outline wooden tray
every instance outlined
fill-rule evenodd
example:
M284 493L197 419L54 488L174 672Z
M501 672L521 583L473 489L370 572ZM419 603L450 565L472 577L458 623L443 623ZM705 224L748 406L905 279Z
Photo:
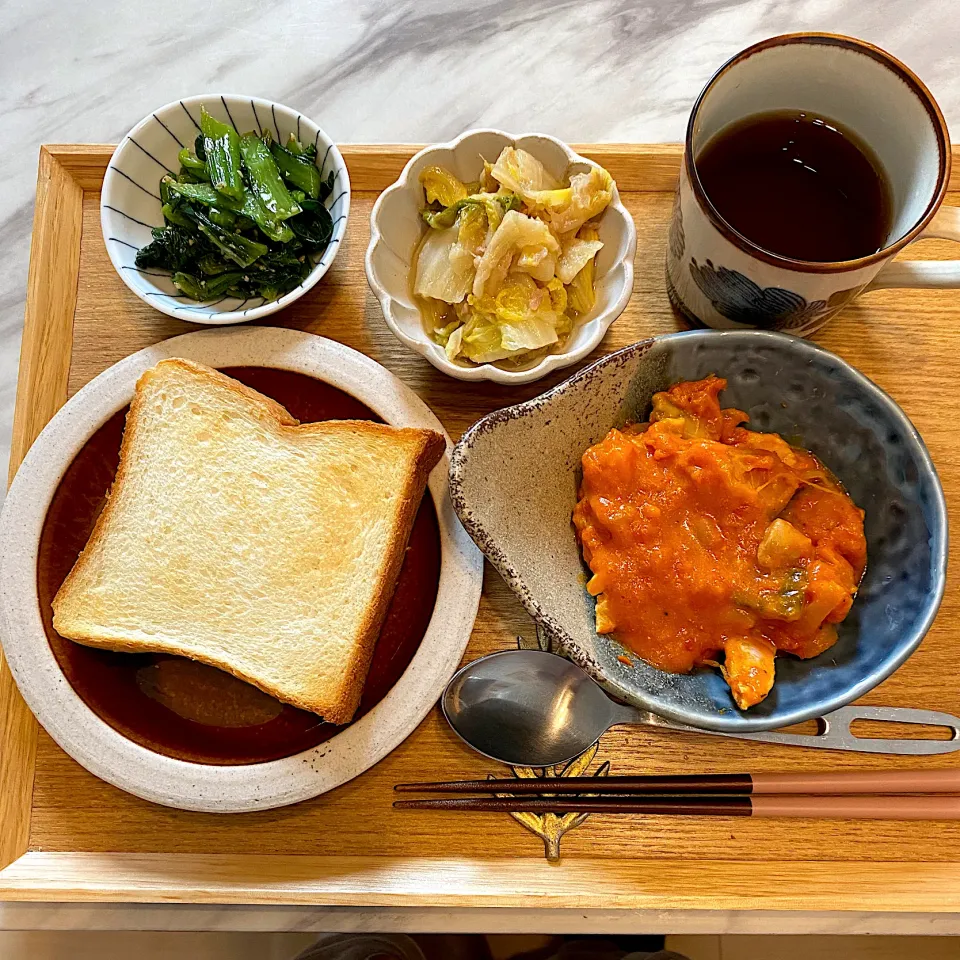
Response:
M8 899L284 903L391 907L473 907L686 910L862 911L946 913L960 910L960 823L922 823L594 817L564 839L562 864L547 864L539 840L505 815L400 813L390 810L392 785L400 781L483 776L497 767L459 745L436 710L398 750L365 775L327 796L276 812L222 816L178 812L138 800L93 777L61 752L32 719L0 662L0 866L0 897ZM195 328L157 313L137 300L118 279L105 254L98 216L99 189L112 147L68 145L42 148L11 467L12 473L42 426L72 393L109 365L148 344ZM853 305L818 338L894 395L923 434L944 481L948 503L960 504L960 295L948 291L873 293ZM401 346L384 325L363 273L370 207L378 193L393 181L415 148L407 146L351 146L343 149L355 191L347 243L324 282L273 320L340 340L382 362L414 388L455 436L491 409L534 396L573 371L518 389L450 380ZM664 292L664 243L680 155L679 146L579 146L616 177L639 234L634 298L600 348L609 352L642 337L679 329ZM824 753L624 727L605 736L600 752L616 773L936 767L960 763L958 754L919 760ZM864 702L960 712L960 603L956 549L951 558L948 590L937 622L916 655ZM533 636L533 625L496 574L488 570L480 613L467 656L473 658ZM925 241L912 255L948 257L950 245Z

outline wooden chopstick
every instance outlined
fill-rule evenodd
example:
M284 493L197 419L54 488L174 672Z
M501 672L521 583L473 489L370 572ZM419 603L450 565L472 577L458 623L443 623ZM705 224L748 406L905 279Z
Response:
M933 796L811 796L769 795L765 796L681 797L574 797L563 799L545 797L535 798L438 798L394 801L394 807L404 809L463 811L509 813L517 812L558 813L578 812L651 815L763 817L920 820L960 820L960 796L941 795Z
M752 781L749 774L713 774L715 775L571 777L561 778L505 779L399 784L394 787L397 792L453 793L570 794L609 794L632 795L659 794L733 794L746 795L752 793Z
M921 770L917 771L846 771L819 773L699 774L667 776L623 776L480 780L397 784L396 792L453 793L564 794L589 794L638 796L664 794L716 795L851 795L880 794L884 795L960 793L960 770Z

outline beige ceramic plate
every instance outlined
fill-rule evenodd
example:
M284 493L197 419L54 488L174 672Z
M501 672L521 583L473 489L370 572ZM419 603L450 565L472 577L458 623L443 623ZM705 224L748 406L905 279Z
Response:
M340 344L303 332L272 328L246 327L195 333L168 340L124 359L87 384L48 424L23 461L0 516L0 631L4 652L23 696L44 727L65 751L94 774L125 790L158 803L197 811L238 812L276 807L313 797L350 780L382 759L413 731L436 701L460 660L472 630L481 591L482 557L453 513L448 491L447 455L430 474L429 489L438 519L441 553L439 586L432 616L415 655L397 682L374 708L329 740L295 755L267 762L227 765L184 761L144 747L99 718L68 682L45 633L38 595L38 548L49 505L67 468L94 433L130 402L139 375L165 357L182 357L217 367L263 367L293 371L327 382L359 400L387 423L444 431L440 423L418 397L378 363Z

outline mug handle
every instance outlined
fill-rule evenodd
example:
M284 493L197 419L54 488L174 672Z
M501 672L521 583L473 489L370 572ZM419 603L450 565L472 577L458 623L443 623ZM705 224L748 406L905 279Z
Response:
M960 287L960 260L946 261L898 261L887 264L867 286L866 292L878 289L895 288L949 288ZM960 241L960 207L942 206L917 239L935 238Z

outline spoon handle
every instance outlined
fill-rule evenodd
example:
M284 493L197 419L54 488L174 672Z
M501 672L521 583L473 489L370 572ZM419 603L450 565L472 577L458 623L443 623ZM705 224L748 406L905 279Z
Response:
M627 722L692 733L715 735L775 744L869 753L914 756L943 754L960 750L960 718L943 712L909 708L866 706L846 706L818 719L819 731L812 734L783 733L778 731L738 732L707 730L672 721L647 711L626 708L617 715L616 723ZM859 737L852 731L851 724L858 720L864 720L944 728L949 732L949 737L942 739L919 739L872 737Z

